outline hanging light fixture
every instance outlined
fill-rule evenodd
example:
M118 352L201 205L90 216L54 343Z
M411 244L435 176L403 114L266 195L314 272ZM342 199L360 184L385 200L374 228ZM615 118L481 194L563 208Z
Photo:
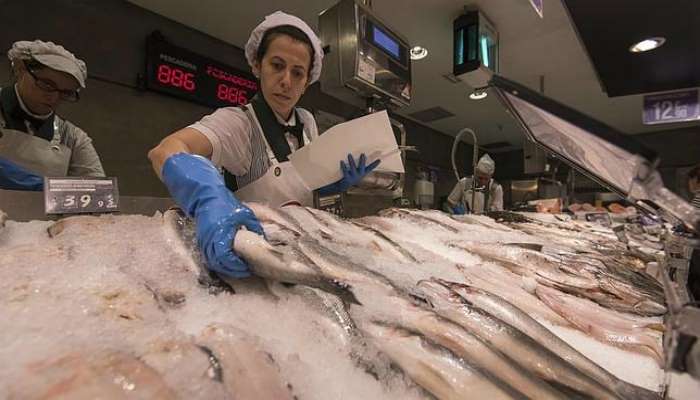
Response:
M663 37L651 37L653 38L648 38L641 41L630 46L629 51L633 53L637 53L649 51L657 48L663 45L667 40Z
M469 96L470 99L475 100L479 100L483 99L487 97L487 93L485 90L481 89L475 89Z
M426 48L419 46L415 46L410 49L410 56L411 60L419 60L425 58L428 54L428 52Z

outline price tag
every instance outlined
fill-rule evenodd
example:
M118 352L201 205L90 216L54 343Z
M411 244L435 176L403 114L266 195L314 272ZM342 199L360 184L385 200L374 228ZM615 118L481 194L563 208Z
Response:
M44 179L45 214L67 214L90 213L108 213L118 211L119 196L118 191L117 178L48 177Z
M343 199L341 194L336 194L323 197L319 194L317 189L314 193L314 208L328 212L339 216L343 216L344 212Z
M611 226L612 222L610 215L606 212L600 212L596 213L586 213L585 216L586 221L598 223L604 226Z
M644 96L643 124L658 124L688 121L692 121L700 119L700 103L698 97L698 89L680 91Z
M376 69L372 64L363 57L359 57L358 62L358 76L363 79L373 84L375 83Z

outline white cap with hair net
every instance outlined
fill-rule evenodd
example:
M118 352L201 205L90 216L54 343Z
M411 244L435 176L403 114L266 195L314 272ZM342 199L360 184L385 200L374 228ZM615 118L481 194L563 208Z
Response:
M87 68L85 63L63 47L52 42L46 42L39 40L33 41L18 41L14 43L7 54L10 61L19 60L28 60L33 59L50 68L59 71L67 73L74 77L82 88L86 87L85 83L87 78Z
M476 167L477 171L483 174L491 176L495 173L495 162L488 154L484 154L479 160Z
M264 21L259 24L251 33L245 47L245 55L249 65L253 67L256 60L258 48L266 31L271 28L284 25L290 25L296 27L306 34L312 44L314 52L314 58L312 61L312 68L310 72L310 79L309 84L316 82L320 77L322 68L323 52L322 44L320 40L313 30L302 20L295 16L287 14L281 11L277 11L265 17Z

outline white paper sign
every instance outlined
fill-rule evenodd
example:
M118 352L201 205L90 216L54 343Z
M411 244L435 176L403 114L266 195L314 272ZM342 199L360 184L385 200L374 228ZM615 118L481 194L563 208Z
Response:
M336 125L325 132L312 142L291 154L289 160L310 189L314 190L337 181L343 177L340 168L340 161L344 159L347 164L347 155L352 154L357 163L362 152L367 156L367 165L378 159L382 159L377 171L404 173L404 167L400 156L400 152L386 111L382 111Z
M358 64L358 76L363 79L373 84L375 83L376 70L374 66L363 58L364 57L359 57Z

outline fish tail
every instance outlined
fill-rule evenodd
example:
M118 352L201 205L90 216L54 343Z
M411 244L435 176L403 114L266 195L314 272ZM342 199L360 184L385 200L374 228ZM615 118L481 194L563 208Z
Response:
M615 390L623 399L638 400L662 400L662 394L629 383L624 381L620 381L615 385Z

